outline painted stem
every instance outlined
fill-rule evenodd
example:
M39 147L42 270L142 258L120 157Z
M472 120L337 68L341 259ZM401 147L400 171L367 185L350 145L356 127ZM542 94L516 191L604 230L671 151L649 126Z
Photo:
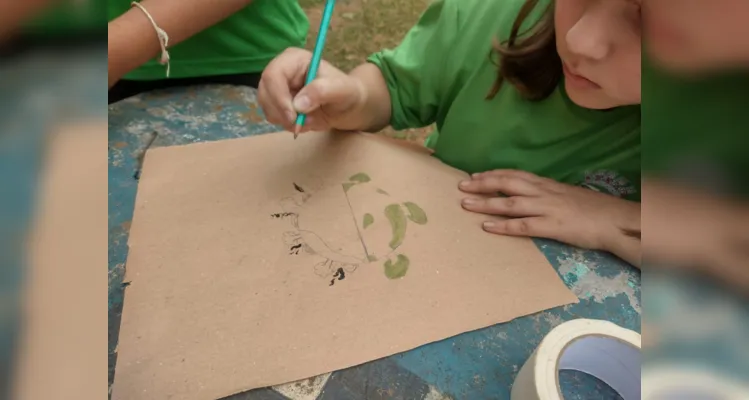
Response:
M358 225L358 221L356 218L352 205L348 196L347 191L344 186L344 194L346 198L357 233L365 253L365 259L369 261L369 254L367 248L360 230Z

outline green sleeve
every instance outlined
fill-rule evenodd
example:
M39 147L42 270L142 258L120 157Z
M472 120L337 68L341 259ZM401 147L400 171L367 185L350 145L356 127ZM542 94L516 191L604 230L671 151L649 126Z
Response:
M368 61L379 67L387 84L391 99L391 125L395 130L428 126L435 122L438 114L446 109L444 91L447 84L445 70L450 54L451 44L458 35L459 18L457 4L459 0L435 0L422 15L417 25L412 28L398 47L376 53L369 57Z

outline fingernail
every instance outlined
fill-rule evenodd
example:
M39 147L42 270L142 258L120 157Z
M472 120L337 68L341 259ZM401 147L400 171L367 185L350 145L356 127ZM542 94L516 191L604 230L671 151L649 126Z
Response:
M310 107L310 101L308 97L304 95L302 95L294 99L293 104L295 109L299 112L306 112Z
M463 199L462 204L463 202L463 205L469 206L477 203L476 202L474 199L466 198L468 199Z
M483 227L486 229L490 229L495 227L496 225L496 223L491 221L488 221L483 223Z
M305 121L305 126L311 129L313 129L316 123L316 122L315 118L311 117L308 116Z
M482 173L475 173L471 175L473 177L471 178L476 178L480 177Z
M459 186L463 188L468 187L470 185L470 181L466 180L459 182Z
M287 117L287 121L291 122L295 121L297 117L297 113L296 113L292 111L287 111L286 114Z

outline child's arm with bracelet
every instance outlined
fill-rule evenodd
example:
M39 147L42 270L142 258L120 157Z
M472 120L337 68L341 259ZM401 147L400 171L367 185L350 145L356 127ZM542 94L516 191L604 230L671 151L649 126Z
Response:
M157 27L168 35L168 45L172 46L181 42L228 17L249 4L253 0L226 0L222 1L204 0L145 0L138 3L143 7L134 7L108 24L108 52L109 84L110 88L124 75L159 55L162 50L163 39L157 33Z

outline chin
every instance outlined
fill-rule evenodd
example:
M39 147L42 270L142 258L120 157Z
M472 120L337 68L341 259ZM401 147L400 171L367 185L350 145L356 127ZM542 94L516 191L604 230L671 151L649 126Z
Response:
M654 65L660 68L676 74L690 76L697 73L713 71L714 67L709 63L700 62L691 57L676 53L668 53L664 52L650 51L649 54Z
M651 40L644 48L647 52L649 58L655 66L676 73L680 73L689 74L706 70L710 70L714 68L713 63L706 60L712 58L705 55L699 56L692 46L676 46L656 40Z
M584 108L598 110L610 109L622 105L607 97L601 89L581 89L565 82L565 89L570 100L577 105Z

